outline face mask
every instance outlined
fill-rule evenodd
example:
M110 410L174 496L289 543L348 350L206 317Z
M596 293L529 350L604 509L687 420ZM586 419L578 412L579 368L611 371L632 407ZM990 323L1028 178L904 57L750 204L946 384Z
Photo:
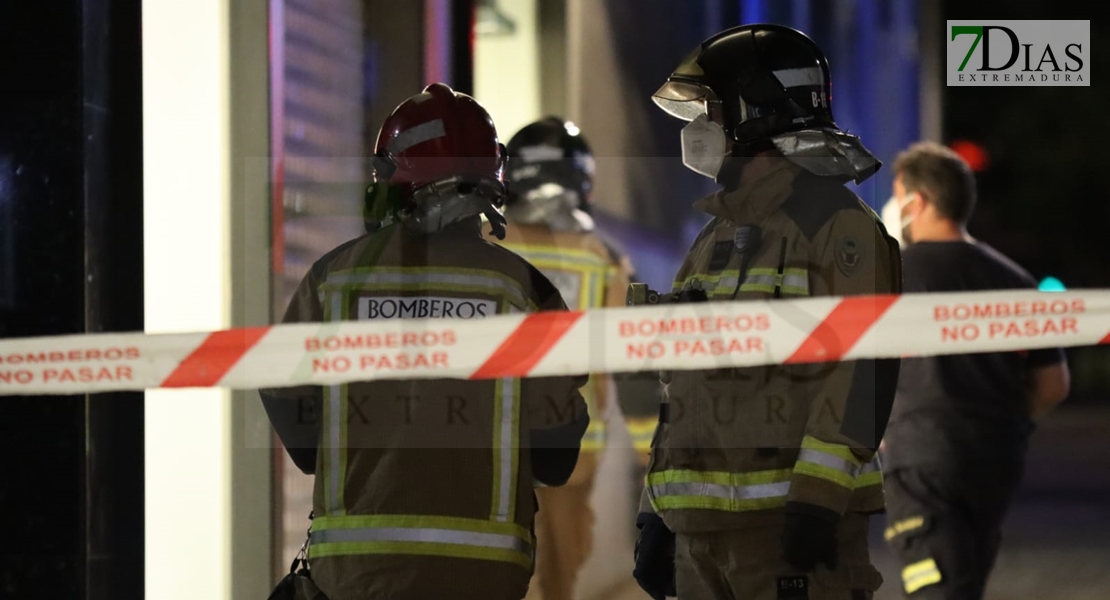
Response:
M709 120L705 114L699 116L688 124L681 132L682 154L683 164L691 170L702 175L715 180L723 164L727 148L727 138L721 126Z
M911 223L916 220L917 215L902 216L902 209L914 200L908 195L902 197L892 196L883 207L880 215L885 228L890 236L897 241L902 248L911 241L906 234Z

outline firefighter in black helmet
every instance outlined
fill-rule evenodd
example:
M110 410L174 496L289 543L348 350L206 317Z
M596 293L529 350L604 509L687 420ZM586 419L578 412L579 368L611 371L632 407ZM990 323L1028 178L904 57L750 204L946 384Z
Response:
M630 260L602 238L591 216L595 162L589 143L575 124L553 115L525 126L508 142L509 162L506 173L508 193L505 209L506 235L502 245L528 260L555 284L570 309L585 310L623 306L626 288L635 275ZM581 390L592 417L575 470L565 487L538 489L536 584L531 587L527 599L537 596L545 600L573 600L579 572L592 552L594 516L589 501L606 440L605 415L609 409L614 389L622 395L622 381L611 374L595 373ZM629 421L630 430L637 421Z
M859 360L828 363L663 373L664 397L640 514L635 577L655 599L676 591L679 600L804 598L828 600L870 599L882 580L870 562L867 543L868 515L883 509L882 478L876 454L889 415L899 367L899 360ZM694 205L714 217L699 234L673 282L674 295L718 301L779 299L900 293L900 252L875 213L844 185L863 182L881 166L856 137L840 131L832 117L829 66L819 47L803 33L784 26L759 24L729 29L705 41L683 61L653 99L664 111L689 123L682 131L682 155L685 166L716 181L723 188ZM834 338L820 338L830 356L840 352ZM797 312L782 312L781 318L797 318Z

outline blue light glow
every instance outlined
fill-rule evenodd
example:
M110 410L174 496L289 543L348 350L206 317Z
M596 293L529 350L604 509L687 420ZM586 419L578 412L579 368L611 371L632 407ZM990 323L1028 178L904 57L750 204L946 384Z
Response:
M741 24L762 23L767 21L768 13L764 0L741 0Z
M1054 277L1047 277L1040 282L1038 289L1043 292L1062 292L1066 291L1066 288L1060 280Z

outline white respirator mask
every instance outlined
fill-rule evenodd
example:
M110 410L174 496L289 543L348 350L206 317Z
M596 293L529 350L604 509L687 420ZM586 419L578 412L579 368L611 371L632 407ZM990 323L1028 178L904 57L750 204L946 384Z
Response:
M902 209L914 200L911 194L900 197L892 195L883 207L880 216L885 228L890 236L898 241L900 247L905 247L908 243L904 238L904 232L916 219L918 215L912 215L902 216Z
M709 120L706 114L702 114L696 118L683 128L681 132L682 156L683 164L691 170L715 181L723 165L728 148L728 139L721 126Z

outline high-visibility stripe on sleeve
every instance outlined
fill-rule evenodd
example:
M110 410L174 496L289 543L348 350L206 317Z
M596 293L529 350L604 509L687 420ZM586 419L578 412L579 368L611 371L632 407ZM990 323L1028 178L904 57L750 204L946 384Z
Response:
M633 446L637 452L648 452L658 424L657 418L638 418L627 420L626 425L633 443Z
M820 478L837 484L849 489L854 489L856 485L856 478L860 471L860 462L846 446L823 442L807 435L803 440L802 446L794 469L794 473Z
M905 592L911 594L927 586L936 584L942 582L942 576L940 571L936 564L934 559L930 558L907 566L902 572L902 576Z
M881 462L877 453L872 460L861 466L855 480L855 489L859 489L870 486L881 485L883 482L883 476Z
M736 512L745 512L779 507L784 505L790 489L790 470L782 469L747 473L705 472L685 470L671 470L651 473L645 478L654 510L697 508Z

